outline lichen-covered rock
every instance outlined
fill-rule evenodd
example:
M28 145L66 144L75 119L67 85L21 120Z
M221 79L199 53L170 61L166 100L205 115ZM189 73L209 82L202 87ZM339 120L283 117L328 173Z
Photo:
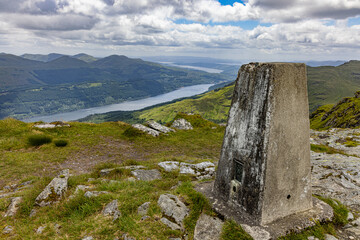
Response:
M338 240L338 238L334 237L334 236L329 234L325 234L325 240Z
M102 212L103 215L106 216L112 216L114 217L113 220L114 221L121 215L118 209L118 201L116 200L114 200L110 202L110 203L106 205Z
M154 169L150 170L135 170L130 173L138 179L136 180L150 181L162 178L160 173L157 169Z
M151 128L145 126L141 124L134 124L131 126L137 129L146 133L155 137L159 136L160 132Z
M41 226L37 228L36 233L37 234L42 234L45 229L45 226Z
M180 173L183 174L194 174L195 176L195 172L196 173L194 168L195 168L194 164L185 163L181 162L183 163L180 163Z
M3 234L10 234L13 230L13 226L7 225L3 230Z
M146 124L151 128L163 133L174 132L176 131L172 129L162 125L156 122L151 120L152 121L147 121L147 123Z
M138 215L143 216L145 216L147 213L150 206L150 202L146 202L144 203L140 206L138 208Z
M209 179L213 177L215 173L215 166L213 163L209 162L201 162L203 163L194 164L184 163L180 163L180 173L183 174L192 174L196 175L197 179L201 180L202 179Z
M65 169L58 174L58 176L53 179L46 187L37 197L35 201L35 204L41 207L46 206L60 200L63 196L67 190L68 184L69 173L69 169Z
M110 192L104 191L88 191L86 192L85 192L84 196L88 198L96 197L103 194L107 194Z
M161 218L160 221L164 224L171 228L173 230L181 230L181 227L177 224L172 222L166 218Z
M182 118L176 120L172 123L171 127L182 130L192 130L193 128L191 124L191 123L186 120Z
M162 212L167 218L172 219L180 226L182 226L184 218L188 215L189 211L189 210L184 203L179 200L177 196L170 194L163 194L159 197L158 201L158 205L161 209Z
M164 170L168 172L179 169L179 162L175 161L166 161L158 163L158 166L162 167Z
M100 176L106 176L110 174L111 172L115 170L115 168L110 168L108 169L104 169L100 170Z
M15 215L16 214L19 207L20 202L21 204L22 198L23 197L15 197L11 199L11 202L6 213L5 213L4 217L11 217Z
M223 223L220 219L216 217L212 217L205 214L201 214L196 224L194 234L194 240L215 240L220 239Z

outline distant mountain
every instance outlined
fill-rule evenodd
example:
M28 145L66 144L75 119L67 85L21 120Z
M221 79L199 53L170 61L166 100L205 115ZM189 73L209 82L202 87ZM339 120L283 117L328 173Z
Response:
M84 53L80 53L80 54L73 55L72 57L83 61L86 62L91 63L89 62L93 62L99 59L97 58L96 58L90 55Z
M63 55L51 61L45 62L32 60L8 54L0 54L0 119L9 116L16 117L20 119L37 115L45 115L62 112L66 112L83 108L93 107L152 96L171 91L181 87L206 83L218 83L232 80L225 75L215 74L172 67L166 67L156 63L115 55L93 61L87 62L74 57ZM79 58L86 56L80 54Z
M56 53L51 53L47 55L39 54L24 54L20 56L20 57L31 60L46 62L52 61L65 55Z
M326 66L338 66L343 64L347 61L305 61L306 65L313 67Z

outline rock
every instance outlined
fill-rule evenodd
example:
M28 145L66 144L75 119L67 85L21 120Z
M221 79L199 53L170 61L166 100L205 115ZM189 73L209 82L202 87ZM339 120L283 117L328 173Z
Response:
M102 177L108 175L113 171L116 169L114 168L110 168L108 169L104 169L100 170L100 176Z
M215 173L215 166L213 163L209 162L201 162L203 163L194 164L184 163L180 163L180 173L183 174L191 174L196 175L198 180L205 179L209 179L213 177Z
M209 216L205 214L201 214L196 224L194 234L194 240L213 240L220 239L223 223L219 218Z
M334 235L325 234L324 237L325 235L325 240L337 240L339 239L333 236Z
M318 240L320 239L313 237L315 236L311 236L306 239L311 240Z
M54 226L54 229L57 234L60 234L61 225L60 225L56 223Z
M167 240L181 240L181 238L170 238Z
M150 218L150 217L146 215L142 217L141 220L141 221L145 221L145 220Z
M80 191L85 191L89 189L91 189L91 187L90 186L82 185L77 185L77 186L74 192L74 195L78 194Z
M42 234L45 228L45 226L41 226L39 227L38 227L37 231L36 229L36 234Z
M113 200L113 201L106 205L102 212L103 215L106 216L114 216L113 221L114 221L118 218L119 218L121 214L120 213L118 209L118 202L117 200Z
M63 127L70 127L70 125L62 122L60 121L56 121L58 122L48 123L39 124L32 126L35 128L41 128L46 129L50 128Z
M129 234L123 234L122 237L124 240L136 240L136 239L129 236L127 235Z
M169 227L173 230L181 230L181 227L177 224L172 222L165 218L161 218L160 221Z
M158 166L162 167L164 170L168 172L179 169L179 162L175 161L166 161L158 163Z
M356 219L356 220L351 223L356 226L360 226L360 218Z
M138 208L138 215L143 216L145 216L147 213L150 206L150 202L146 202L144 203L140 206Z
M128 179L127 177L127 181L131 182L135 182L137 180L133 177L129 177Z
M19 207L20 202L21 204L22 198L23 197L15 197L11 199L11 202L6 213L5 213L4 217L11 217L15 215L16 214Z
M85 237L81 239L83 240L91 240L95 239L91 236L85 236Z
M181 162L183 163L180 163L180 173L183 174L191 174L195 175L194 164L185 163Z
M349 210L347 218L348 221L353 221L354 220L354 216Z
M104 191L88 191L86 192L85 192L84 196L88 198L96 197L103 194L107 194L110 192Z
M182 130L192 130L193 128L191 124L191 123L186 120L182 118L176 120L172 123L171 127L176 128Z
M160 173L157 169L154 169L150 170L135 170L130 173L135 176L138 180L148 181L157 180L155 179L160 179L162 178Z
M32 209L29 215L30 218L35 216L37 212L37 210L36 209Z
M13 231L13 227L9 225L7 225L3 230L3 234L9 234Z
M133 124L132 127L133 127L148 134L153 136L156 137L160 135L160 132L145 126L141 124Z
M170 194L163 194L159 197L158 202L158 204L161 209L162 213L167 217L174 220L178 225L182 226L183 221L186 216L188 215L189 211L189 210L185 205L184 203L179 200L177 196Z
M42 207L45 206L49 205L61 199L67 190L68 184L69 173L69 169L68 169L61 171L58 176L53 179L46 187L37 197L35 201L35 204Z
M176 131L172 129L162 125L156 122L151 120L152 121L147 121L146 124L151 128L160 132L165 133L171 132L175 132Z
M255 240L271 240L270 233L265 230L262 228L258 226L250 226L245 224L241 224L242 228Z

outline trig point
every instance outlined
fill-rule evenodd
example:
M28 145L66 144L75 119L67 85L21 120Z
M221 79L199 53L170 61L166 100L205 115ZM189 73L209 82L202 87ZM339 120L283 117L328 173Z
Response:
M236 83L230 111L214 186L215 194L254 217L258 223L265 224L294 213L312 209L311 177L309 130L309 116L306 71L305 64L295 63L250 63L241 67Z

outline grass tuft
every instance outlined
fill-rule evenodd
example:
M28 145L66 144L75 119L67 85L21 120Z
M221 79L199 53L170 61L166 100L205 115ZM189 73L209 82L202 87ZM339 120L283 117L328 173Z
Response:
M27 140L29 145L32 146L40 146L44 144L51 143L52 139L50 136L45 135L35 134L36 135L32 135L28 136Z
M55 146L60 147L64 147L68 145L68 141L66 140L60 139L56 139L58 140L54 140L54 142Z
M236 222L232 220L230 221L226 221L223 227L222 233L221 235L221 239L226 240L252 240L253 238L247 233L243 230L241 226L236 223Z

